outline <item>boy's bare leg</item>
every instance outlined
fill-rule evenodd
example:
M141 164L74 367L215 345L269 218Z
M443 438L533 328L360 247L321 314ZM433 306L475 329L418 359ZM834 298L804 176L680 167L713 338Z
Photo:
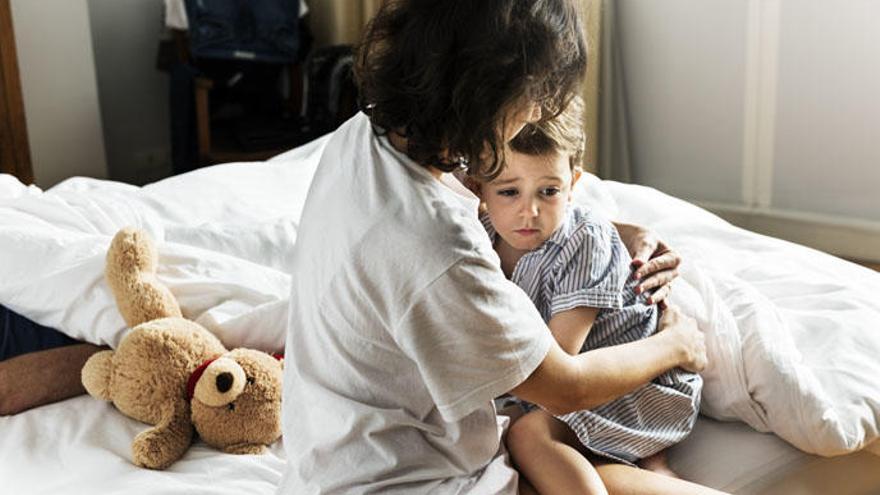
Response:
M638 462L639 467L660 474L674 478L680 478L671 468L668 463L668 459L666 454L666 450L663 450Z
M647 495L724 495L724 493L707 487L680 479L674 478L636 467L608 462L594 457L592 460L600 476L611 495L619 494L636 495L642 494Z
M62 400L85 393L81 380L81 369L91 355L107 348L88 344L75 344L21 355L0 362L0 416L15 414L31 408Z
M586 457L579 450L580 444L576 436L566 424L543 411L533 411L518 419L511 427L507 435L507 445L516 466L538 493L553 494L604 495L608 493L597 471Z
M524 476L520 475L519 479L518 490L518 495L540 495L534 488L525 478Z

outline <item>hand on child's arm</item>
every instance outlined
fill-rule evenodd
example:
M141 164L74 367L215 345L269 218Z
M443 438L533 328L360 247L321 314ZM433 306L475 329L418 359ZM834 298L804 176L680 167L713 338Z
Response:
M548 325L554 337L564 351L571 355L574 355L579 353L588 334L599 312L598 308L577 307L576 308L558 313L551 318Z
M671 287L671 283L678 275L677 269L681 261L681 256L660 240L656 233L638 225L615 223L617 229L622 241L632 257L632 266L635 270L633 276L642 281L636 289L637 293L652 291L648 299L650 304L659 303L665 305L664 301L669 294Z
M692 372L700 372L706 367L708 358L704 334L700 332L694 319L682 314L676 307L670 306L663 313L659 323L660 336L666 335L681 347L682 357L679 367Z

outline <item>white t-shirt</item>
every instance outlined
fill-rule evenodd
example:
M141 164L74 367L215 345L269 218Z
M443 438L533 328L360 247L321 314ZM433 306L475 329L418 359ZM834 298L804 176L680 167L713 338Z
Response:
M442 182L390 146L387 138L375 136L368 118L360 113L337 130L326 146L304 208L292 268L293 284L285 360L283 422L288 464L279 493L295 495L382 493L516 494L518 477L505 456L492 399L524 381L538 366L550 348L552 336L528 297L502 274L499 261L476 214L477 199L453 179Z

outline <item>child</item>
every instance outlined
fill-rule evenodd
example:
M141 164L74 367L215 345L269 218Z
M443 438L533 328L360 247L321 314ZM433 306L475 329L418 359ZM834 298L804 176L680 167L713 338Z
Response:
M579 166L583 148L582 102L575 98L562 114L551 121L529 125L510 143L504 171L495 179L474 185L483 207L481 219L499 256L503 273L529 295L561 347L572 355L597 348L617 345L648 337L657 331L660 309L636 289L639 281L630 276L631 259L613 224L597 214L570 204L572 189L581 174ZM507 439L514 461L540 493L606 493L601 480L585 455L603 460L639 465L674 476L658 453L688 436L698 414L702 380L698 375L675 368L633 392L594 409L556 416L527 403L523 407L529 412L514 423Z

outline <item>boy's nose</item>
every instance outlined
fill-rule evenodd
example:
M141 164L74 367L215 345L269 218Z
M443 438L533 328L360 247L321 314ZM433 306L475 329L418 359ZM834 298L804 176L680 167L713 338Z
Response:
M522 215L527 218L532 218L538 216L538 205L536 201L525 201L521 210Z

